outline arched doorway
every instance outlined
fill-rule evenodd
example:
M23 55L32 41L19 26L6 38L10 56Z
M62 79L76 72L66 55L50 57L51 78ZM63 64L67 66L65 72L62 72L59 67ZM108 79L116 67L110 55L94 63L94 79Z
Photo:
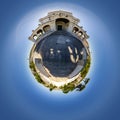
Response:
M56 19L56 29L60 31L61 30L67 30L67 29L69 25L69 20L64 18L60 18Z
M45 25L43 28L44 32L47 32L51 30L50 25Z
M75 33L79 31L80 30L76 27L74 27L72 32Z
M37 32L37 34L38 34L42 35L43 33L43 32L40 28Z

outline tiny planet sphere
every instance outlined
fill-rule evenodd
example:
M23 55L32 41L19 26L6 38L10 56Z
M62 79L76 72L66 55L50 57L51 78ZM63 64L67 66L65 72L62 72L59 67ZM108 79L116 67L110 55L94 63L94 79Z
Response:
M39 24L39 27L35 30L33 30L33 34L28 38L35 43L34 44L31 50L29 59L30 67L31 70L37 81L50 89L50 91L55 90L61 90L64 92L62 93L67 93L76 89L77 87L77 91L81 91L89 81L89 78L85 78L89 70L91 61L90 53L89 49L89 45L87 41L89 37L82 27L78 26L79 19L76 18L72 16L72 13L64 11L54 11L47 14L49 15L45 17L40 19L41 24ZM84 82L86 84L81 84Z

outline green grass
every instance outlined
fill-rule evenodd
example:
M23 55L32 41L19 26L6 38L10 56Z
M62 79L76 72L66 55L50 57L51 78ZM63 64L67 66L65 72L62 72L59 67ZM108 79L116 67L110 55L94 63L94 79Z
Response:
M84 79L88 72L90 67L91 61L90 55L87 59L86 64L83 69L82 69L80 73L81 73L81 77Z
M40 83L45 84L38 73L37 72L35 68L35 66L33 62L34 61L30 62L29 66L32 71L32 73L33 73L36 80Z

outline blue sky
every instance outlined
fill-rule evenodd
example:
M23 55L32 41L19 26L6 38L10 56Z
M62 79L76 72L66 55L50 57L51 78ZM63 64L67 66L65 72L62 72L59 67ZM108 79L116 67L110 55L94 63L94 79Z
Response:
M0 2L0 10L1 16L0 21L1 27L0 31L1 35L0 51L1 55L0 70L0 119L3 120L97 120L107 120L107 119L111 120L115 119L116 120L120 119L119 110L120 112L120 90L119 85L120 81L120 76L119 72L120 66L119 61L120 57L119 50L120 45L119 34L119 28L120 14L119 1L117 0L111 1L113 0L90 0L92 1L84 0L66 0L66 2L62 0L46 0L42 1L38 0L25 0L17 1L13 0L9 1L5 0ZM28 65L28 61L29 51L32 46L32 42L28 41L28 38L32 30L37 26L39 18L47 14L48 10L56 10L58 9L69 10L77 17L81 20L80 25L83 25L84 28L88 33L90 37L89 41L92 57L92 63L90 71L88 75L91 79L91 80L84 91L80 93L78 92L73 92L66 95L62 93L57 91L51 92L43 86L37 83L30 71Z

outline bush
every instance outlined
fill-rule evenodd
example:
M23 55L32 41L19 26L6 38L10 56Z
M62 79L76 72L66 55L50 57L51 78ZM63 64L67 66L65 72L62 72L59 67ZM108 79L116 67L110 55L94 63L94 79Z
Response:
M84 82L85 82L86 85L90 80L90 78L85 78Z
M33 62L34 61L30 62L29 67L30 67L32 71L36 72L35 66Z
M62 89L63 93L67 93L74 90L75 89L75 85L72 83L67 83L69 84L59 87Z
M51 91L57 87L52 84L49 85L49 90Z
M90 60L91 62L90 55L87 59L86 64L82 70L81 71L81 77L84 78L88 72L90 67Z
M35 66L33 62L34 61L30 62L29 68L30 67L33 73L36 80L40 83L45 84L38 73L37 72L35 68Z

